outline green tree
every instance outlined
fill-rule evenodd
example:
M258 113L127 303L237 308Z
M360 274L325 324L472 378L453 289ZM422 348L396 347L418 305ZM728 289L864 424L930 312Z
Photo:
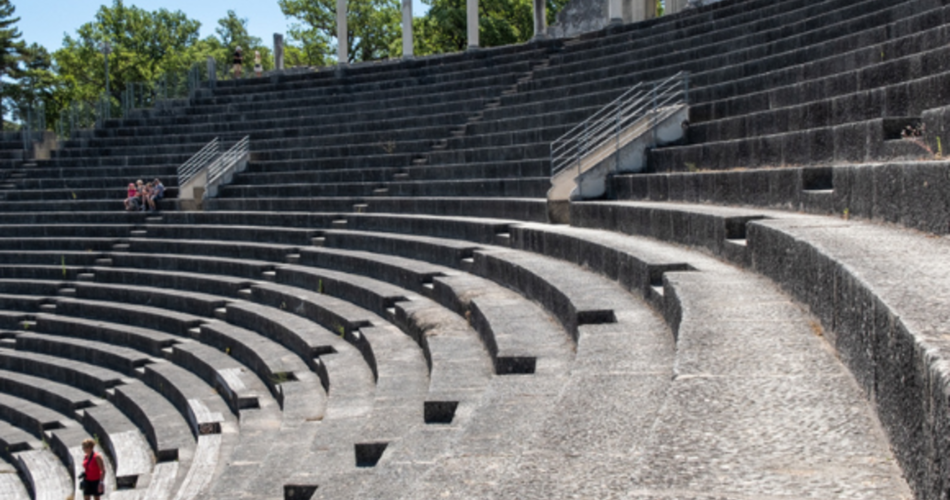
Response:
M36 44L27 47L25 56L16 71L19 77L16 83L5 87L3 97L14 120L21 121L25 119L27 110L32 110L34 114L40 109L46 109L46 123L55 123L55 117L67 99L60 79L54 70L52 58L48 51L43 47Z
M28 54L28 50L20 32L15 25L21 18L13 17L15 10L15 6L11 4L9 0L0 0L0 79L8 77L14 79L20 78L20 64ZM3 109L0 105L0 129L3 125ZM5 84L0 80L0 87L4 87L10 84ZM3 89L0 93L7 95L6 89Z
M117 96L130 83L155 81L159 75L171 73L184 73L193 63L202 61L212 47L205 43L199 43L200 22L190 19L180 11L171 12L165 9L149 12L134 6L126 6L123 0L114 0L112 7L102 6L93 20L80 26L75 37L65 36L62 48L53 55L59 75L72 90L74 99L92 101L105 90L105 56L100 52L101 43L109 43L112 48L109 60L110 86L113 96Z
M467 25L465 0L423 0L430 8L424 17L414 19L414 50L416 54L424 55L455 52L467 49ZM528 42L534 35L533 5L531 0L479 0L479 46L490 47ZM555 22L557 14L569 0L546 0L546 17L549 24Z
M347 26L349 30L347 44L349 62L380 60L399 55L393 52L394 41L401 37L401 12L399 0L351 0L347 2L348 8ZM296 49L288 50L290 64L295 59L305 59L311 66L315 63L323 65L334 61L334 53L339 42L336 38L336 0L278 0L283 13L298 20L288 30L290 42L297 45Z

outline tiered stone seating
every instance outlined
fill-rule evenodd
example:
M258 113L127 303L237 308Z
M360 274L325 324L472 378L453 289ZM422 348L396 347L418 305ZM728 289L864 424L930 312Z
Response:
M943 91L924 92L943 78L944 7L937 1L729 0L678 15L564 40L224 83L180 106L141 112L70 140L48 161L4 163L0 224L0 443L24 481L0 482L0 493L54 495L72 488L77 438L96 434L109 457L112 485L149 500L290 498L765 498L939 498L946 489L946 358L939 322L947 289L935 259L944 254L942 240L863 222L797 212L852 214L933 230L946 225L947 203L919 184L946 185L945 165L826 166L829 161L902 158L912 145L887 135L919 119L942 124ZM611 178L609 200L572 203L571 226L546 225L550 142L637 82L663 78L691 71L691 127L686 143L649 152L650 173ZM178 212L172 199L160 215L121 212L119 202L129 179L160 177L175 194L174 167L215 136L227 141L252 136L250 166L199 212ZM725 170L801 163L795 168ZM931 215L920 207L939 200Z

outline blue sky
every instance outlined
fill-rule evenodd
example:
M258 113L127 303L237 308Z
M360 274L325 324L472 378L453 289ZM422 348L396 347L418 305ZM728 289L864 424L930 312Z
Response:
M248 19L248 27L251 35L261 38L265 43L270 44L274 33L285 33L287 27L293 20L285 17L280 11L277 0L230 0L225 2L210 0L125 0L125 5L135 5L143 9L151 11L163 8L182 11L191 18L200 21L202 38L213 34L218 20L231 8L241 17ZM28 43L38 43L53 51L61 47L64 34L74 35L79 26L93 20L95 14L102 4L112 5L112 0L11 0L16 9L15 15L21 18L18 27ZM413 15L418 16L424 14L426 6L419 0L413 0Z

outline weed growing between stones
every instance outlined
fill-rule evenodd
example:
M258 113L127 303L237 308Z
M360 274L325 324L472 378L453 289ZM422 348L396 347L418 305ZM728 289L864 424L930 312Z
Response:
M938 151L934 152L932 148L926 143L925 136L926 128L924 123L917 126L909 125L904 128L901 133L901 138L916 145L928 153L932 159L938 160L942 158L942 145L939 137L936 138L937 141Z

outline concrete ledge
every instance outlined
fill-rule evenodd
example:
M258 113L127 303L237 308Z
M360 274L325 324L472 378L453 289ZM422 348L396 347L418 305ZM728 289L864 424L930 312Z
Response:
M836 214L843 217L858 217L878 221L895 223L936 234L950 234L950 162L899 162L800 168L794 167L718 172L648 174L617 176L611 180L612 197L623 200L705 203L801 211L822 215Z
M950 411L946 359L950 357L943 339L932 329L933 315L940 313L943 303L921 308L906 280L888 281L887 272L908 276L893 259L913 265L919 244L936 249L942 242L898 230L829 218L772 212L656 203L593 202L577 209L581 216L575 222L677 242L671 226L684 218L690 224L722 226L731 218L746 219L746 257L738 259L724 248L721 232L698 232L707 235L705 240L686 240L687 244L704 248L768 276L798 300L807 304L823 324L842 361L846 364L875 406L908 481L920 498L938 498L947 487L948 465L938 458L950 454ZM666 214L653 220L666 220L667 229L640 232L641 226L627 226L621 222L645 213ZM917 285L939 295L940 276L924 274ZM861 243L876 242L873 251L854 252ZM891 261L890 267L873 270L875 261ZM930 252L927 261L940 257Z

